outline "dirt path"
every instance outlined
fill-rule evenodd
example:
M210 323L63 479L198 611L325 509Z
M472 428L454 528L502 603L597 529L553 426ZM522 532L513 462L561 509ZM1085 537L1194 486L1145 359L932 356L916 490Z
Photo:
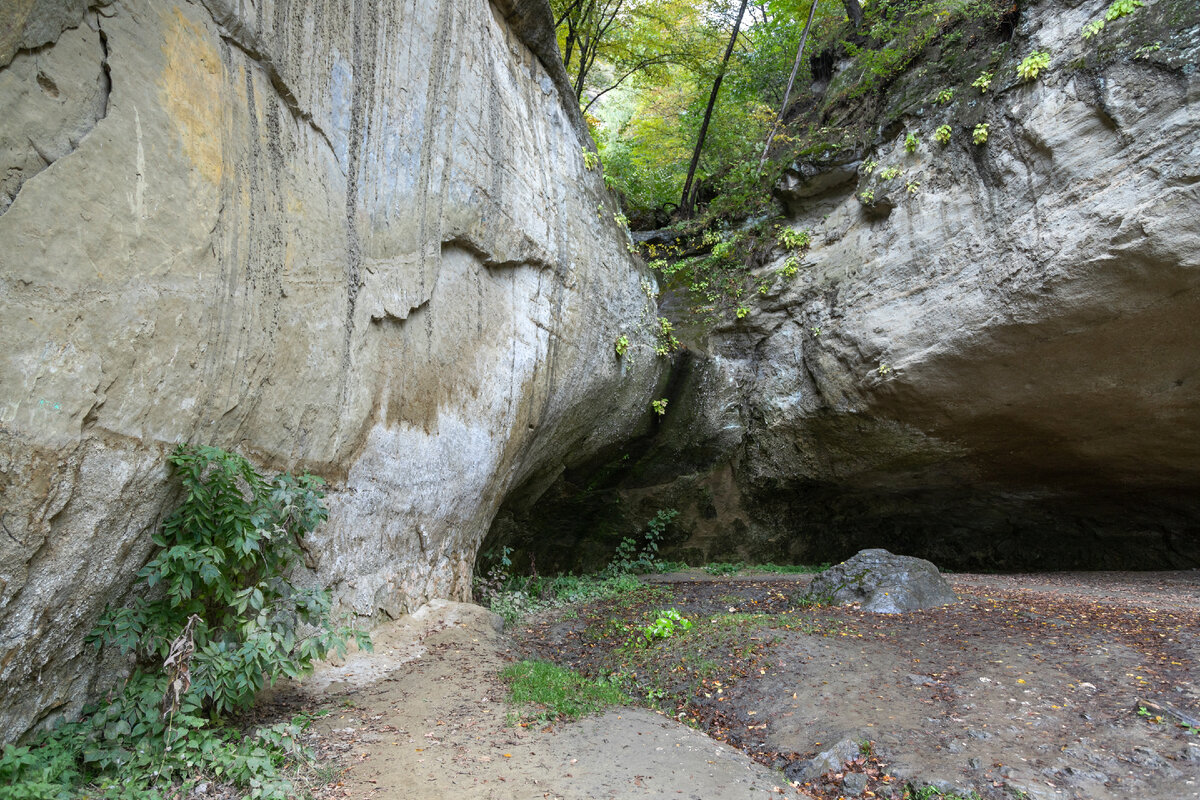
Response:
M438 604L376 633L376 655L360 655L307 681L308 702L337 709L323 724L324 747L349 768L322 796L362 798L443 798L839 797L847 794L841 770L805 781L799 791L784 782L780 769L812 757L839 740L873 742L876 760L847 769L871 774L867 791L878 797L900 796L905 781L991 798L1049 800L1122 800L1135 797L1200 799L1200 735L1137 713L1139 702L1164 703L1193 715L1200 714L1200 573L1116 573L1007 576L949 575L962 602L940 609L889 618L848 608L798 609L793 600L807 576L711 576L693 573L657 577L644 606L600 604L528 620L509 634L497 633L494 616L474 605ZM543 731L511 726L498 673L508 661L528 654L569 665L585 673L624 675L630 693L658 704L665 714L627 707ZM697 620L689 635L652 649L629 651L628 628L668 605ZM723 742L676 721L689 720Z
M428 799L439 798L760 798L797 796L778 774L756 763L735 748L646 709L624 708L540 731L506 724L511 709L503 700L507 691L495 675L511 660L511 640L497 632L498 617L477 606L437 602L413 618L376 632L376 654L353 656L341 667L324 670L304 686L312 704L329 703L337 710L321 722L325 748L349 768L339 781L321 791L322 798Z

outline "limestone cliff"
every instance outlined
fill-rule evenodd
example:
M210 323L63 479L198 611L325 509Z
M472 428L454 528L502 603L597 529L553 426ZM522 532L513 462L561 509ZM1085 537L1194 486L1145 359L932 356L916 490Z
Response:
M172 497L163 454L183 440L234 448L269 468L310 469L330 481L332 517L308 547L313 579L333 586L343 609L397 615L433 597L467 598L475 551L504 495L516 484L545 484L568 464L643 426L657 370L652 357L616 360L611 343L624 333L643 354L650 346L645 293L598 172L588 169L581 153L590 146L559 62L545 0L411 4L379 0L172 1L168 0L22 0L6 6L0 27L0 493L0 742L81 701L93 673L80 644L104 606L125 592Z
M958 63L948 65L941 40L885 90L833 115L865 114L873 128L865 145L836 159L794 164L776 190L793 228L811 230L814 239L794 279L776 278L783 252L759 271L773 286L749 314L698 340L676 369L670 410L657 438L630 443L636 456L598 485L587 473L566 477L533 513L513 503L495 532L528 531L520 544L534 548L540 519L561 532L570 518L594 520L579 536L636 531L659 507L679 508L674 554L691 559L837 561L871 545L929 558L955 568L1186 567L1200 564L1200 104L1200 16L1193 2L1160 0L1086 41L1079 31L1108 7L1107 1L1023 3L1014 24L974 41ZM1019 80L1014 67L1034 50L1052 54L1050 69L1035 81ZM538 562L568 562L587 549L561 542ZM995 70L993 90L983 95L969 84L982 69ZM986 143L973 143L975 125L989 125ZM942 124L953 134L944 146L933 135ZM955 87L953 103L938 103L939 92ZM908 131L918 135L915 153L904 147ZM846 61L831 70L835 86Z

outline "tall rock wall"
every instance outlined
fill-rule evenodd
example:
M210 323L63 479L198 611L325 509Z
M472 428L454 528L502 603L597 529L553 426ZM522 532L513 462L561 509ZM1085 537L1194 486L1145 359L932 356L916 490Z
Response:
M598 489L568 475L542 508L511 510L527 546L537 548L542 518L558 529L586 503L591 524L576 534L586 539L602 528L630 534L661 508L678 508L674 553L687 559L833 561L872 545L921 556L953 568L1022 569L1193 567L1200 564L1200 126L1200 12L1190 0L1157 0L1084 41L1081 27L1106 13L1107 0L1022 3L1014 26L979 36L956 62L948 59L949 38L934 41L922 58L878 95L831 113L872 119L866 146L842 158L792 165L776 190L792 227L813 233L795 278L779 277L783 251L758 272L772 287L748 316L710 333L678 367L668 414L656 438L638 443L640 457ZM1014 67L1032 50L1051 53L1051 67L1035 81L1019 80ZM997 75L987 95L969 84L985 68ZM559 540L564 561L587 549ZM972 142L975 126L988 124L987 143ZM933 135L942 124L953 133L944 146ZM904 147L909 131L920 140L915 153ZM937 103L939 92L952 88L953 102Z
M591 146L565 84L545 1L266 0L262 2L141 0L23 0L6 6L0 30L0 530L0 742L49 715L78 706L94 673L80 643L105 605L125 593L172 498L164 456L177 441L201 442L238 450L268 469L309 469L330 481L331 519L308 544L313 579L333 586L342 607L365 615L404 612L432 597L467 598L475 552L501 500L513 485L546 483L571 462L642 425L655 378L653 358L616 360L611 343L622 333L649 352L646 295L599 174L587 168L581 152Z

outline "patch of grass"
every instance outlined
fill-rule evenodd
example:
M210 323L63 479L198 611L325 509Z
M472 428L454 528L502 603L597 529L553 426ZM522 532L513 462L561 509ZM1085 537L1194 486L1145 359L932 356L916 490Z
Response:
M510 683L510 701L516 704L533 704L542 708L530 718L522 714L522 718L545 722L561 719L577 720L583 715L598 712L610 706L627 704L630 700L619 688L609 682L590 680L573 671L543 661L525 660L509 666L501 672L501 677Z
M823 572L831 566L828 562L817 565L779 565L771 563L756 565L749 567L747 571L774 574L817 574Z
M732 563L728 562L714 562L702 567L707 574L717 576L723 576L732 575L742 570L745 566L743 562Z
M616 598L623 596L640 594L647 588L632 575L621 574L611 577L560 575L550 577L532 576L512 578L505 589L492 595L489 605L490 609L504 618L506 625L513 625L524 616L552 608Z

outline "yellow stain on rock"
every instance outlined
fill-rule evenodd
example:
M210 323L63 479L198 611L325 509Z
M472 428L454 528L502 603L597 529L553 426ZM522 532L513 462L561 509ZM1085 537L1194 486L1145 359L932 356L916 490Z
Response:
M199 175L215 185L219 184L223 170L221 131L224 83L222 62L209 32L203 25L190 22L176 6L173 16L169 13L164 14L165 35L162 50L165 57L165 67L159 82L161 99L175 130L180 138L183 151Z

